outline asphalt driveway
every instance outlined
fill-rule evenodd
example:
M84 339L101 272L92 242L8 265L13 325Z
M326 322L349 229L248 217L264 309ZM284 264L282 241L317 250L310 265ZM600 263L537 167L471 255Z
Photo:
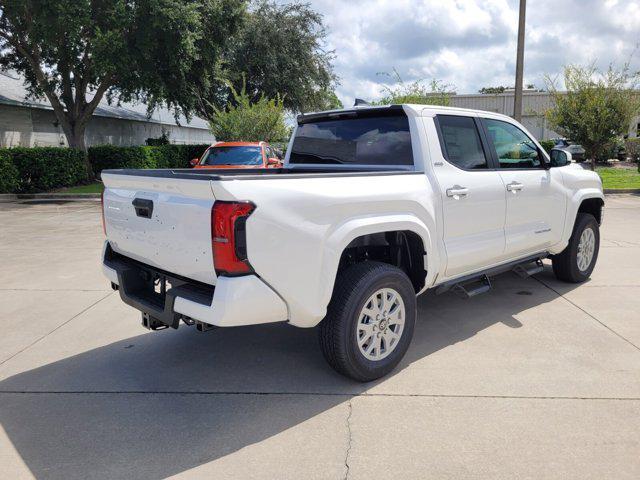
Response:
M401 366L389 377L369 385L355 384L334 373L323 361L314 332L279 324L199 332L192 327L149 333L140 326L139 313L124 305L100 273L99 258L103 239L98 202L0 204L0 476L4 478L103 479L109 478L150 479L170 477L227 479L521 478L640 479L640 196L609 196L607 202L600 257L591 282L578 286L556 282L549 267L534 279L521 279L510 272L497 278L490 293L465 301L451 294L421 296L414 342Z

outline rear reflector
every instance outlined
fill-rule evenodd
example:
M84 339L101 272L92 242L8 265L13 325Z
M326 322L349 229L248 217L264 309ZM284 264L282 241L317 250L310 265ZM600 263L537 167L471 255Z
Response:
M101 204L102 220L103 232L105 235L106 237L106 227L104 211L104 189L101 194Z
M256 207L252 202L238 202L216 201L212 208L211 221L212 246L214 265L217 275L240 275L249 273L253 271L247 258L246 237L246 220Z

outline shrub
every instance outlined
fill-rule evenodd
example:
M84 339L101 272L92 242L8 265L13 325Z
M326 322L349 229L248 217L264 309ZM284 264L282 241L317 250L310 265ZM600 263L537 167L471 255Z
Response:
M13 193L17 191L18 183L18 172L12 161L11 156L5 151L0 151L0 193Z
M89 147L88 152L89 160L96 174L105 169L142 168L154 168L144 148L140 146L124 147L108 145ZM155 147L145 147L149 148Z
M631 160L636 162L640 162L640 138L628 138L625 143L625 147L627 155ZM640 170L640 164L639 167Z
M552 149L553 149L555 145L555 141L551 140L540 140L539 142L544 149L547 153L550 153Z
M0 150L11 158L11 162L17 171L18 184L15 189L16 193L30 193L48 191L58 188L76 185L87 180L86 159L84 151L63 147L37 147L33 148L16 147Z
M200 156L209 145L174 145L124 147L105 145L88 148L89 160L95 173L99 174L103 169L129 169L152 168L188 168L190 159Z
M169 145L170 143L169 136L166 131L165 133L164 130L160 137L154 138L151 137L146 139L145 144L148 146L154 146Z
M437 79L433 79L428 82L422 79L419 79L409 83L405 82L398 71L394 68L392 73L384 72L380 74L390 78L393 84L390 86L386 84L382 86L382 98L378 101L373 103L379 105L404 104L421 104L447 106L451 104L451 97L455 88L452 84L446 83Z
M280 141L287 138L290 132L286 123L284 106L280 97L273 99L262 96L256 101L247 93L244 85L239 93L231 85L229 88L233 97L233 102L229 102L224 110L213 106L213 114L210 120L210 129L217 138L226 141Z

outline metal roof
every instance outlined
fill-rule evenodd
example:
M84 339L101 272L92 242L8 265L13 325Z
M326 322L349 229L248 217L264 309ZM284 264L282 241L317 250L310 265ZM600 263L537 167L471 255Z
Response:
M105 97L94 111L94 116L114 118L126 120L187 127L208 130L209 126L205 120L194 116L189 122L184 116L180 116L177 123L173 114L168 108L156 108L150 118L147 114L147 105L142 103L133 104L133 103L109 104ZM0 71L0 104L40 109L53 110L47 99L37 99L29 98L28 92L23 79L20 75L14 72Z

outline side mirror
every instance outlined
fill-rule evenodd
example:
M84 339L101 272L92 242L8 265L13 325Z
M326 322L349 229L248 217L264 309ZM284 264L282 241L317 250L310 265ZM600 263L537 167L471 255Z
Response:
M550 153L551 161L551 167L560 167L565 166L570 164L572 160L572 155L569 151L553 148Z
M278 167L282 166L282 163L280 159L273 157L271 157L267 159L267 166L274 167Z
M189 163L190 163L191 167L195 167L199 163L200 159L198 158L194 158L192 159L191 159Z

